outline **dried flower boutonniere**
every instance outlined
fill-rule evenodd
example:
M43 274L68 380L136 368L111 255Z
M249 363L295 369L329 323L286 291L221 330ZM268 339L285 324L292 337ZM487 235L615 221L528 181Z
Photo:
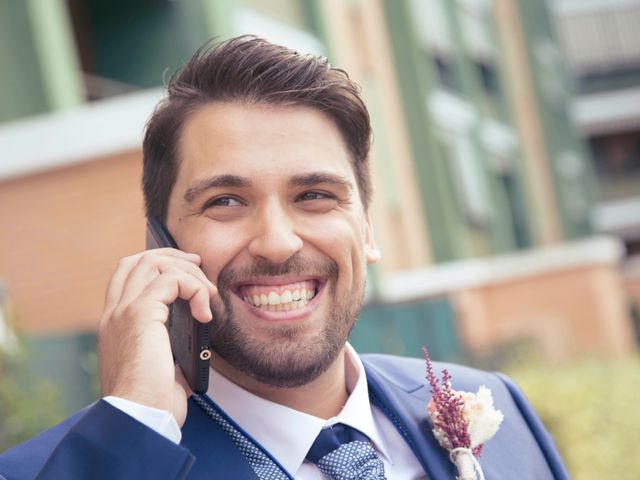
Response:
M493 437L497 431L503 419L503 414L494 408L491 391L486 386L481 386L476 393L466 392L453 390L450 380L451 376L445 368L442 373L442 387L436 377L427 350L423 348L424 357L427 363L427 378L431 387L432 398L427 407L428 415L433 426L433 432L440 445L449 451L449 457L457 468L459 473L458 480L485 480L480 464L477 459L481 454L484 443Z

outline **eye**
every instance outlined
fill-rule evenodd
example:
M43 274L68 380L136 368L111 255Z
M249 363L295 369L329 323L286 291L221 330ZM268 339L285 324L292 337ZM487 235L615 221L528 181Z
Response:
M242 206L245 204L237 198L230 196L220 196L210 200L205 204L205 208L220 207L235 207Z
M339 202L337 198L333 193L322 191L312 190L314 191L307 191L302 193L296 197L296 203L301 210L311 213L326 213L332 211L337 206Z
M308 191L310 192L305 192L298 196L297 199L299 201L307 201L328 200L333 200L335 197L331 194L325 192L315 191Z

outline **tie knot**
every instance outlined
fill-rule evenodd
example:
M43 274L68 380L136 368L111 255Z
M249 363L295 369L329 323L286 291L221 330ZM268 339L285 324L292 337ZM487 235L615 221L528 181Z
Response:
M340 446L357 440L366 442L370 442L367 436L354 428L343 424L337 424L333 426L322 430L317 437L306 456L308 460L317 464L319 460L340 447Z
M385 480L383 463L377 456L369 441L368 437L354 428L342 424L338 424L321 431L308 453L306 457L309 461L315 463L322 473L332 480Z

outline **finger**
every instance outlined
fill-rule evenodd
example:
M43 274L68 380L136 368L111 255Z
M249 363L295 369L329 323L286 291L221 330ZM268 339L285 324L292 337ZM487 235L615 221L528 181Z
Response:
M201 281L190 274L178 268L171 268L151 282L134 302L143 304L152 303L160 303L164 306L174 302L178 297L189 302L192 315L196 320L205 323L211 321L212 317L209 288L202 283ZM166 317L161 320L166 321Z
M122 289L120 303L127 305L140 295L151 282L158 276L172 269L180 269L193 276L205 285L213 296L215 287L208 279L202 270L193 261L188 261L183 258L160 255L147 254L139 257L138 262L135 267L131 269Z
M186 252L175 248L155 248L140 252L135 256L141 257L150 254L156 254L170 257L181 258L199 265L201 261L201 258L198 254Z
M184 403L181 408L174 408L172 413L173 413L177 423L181 427L183 426L186 420L187 410L186 401L193 393L186 380L181 369L176 364L175 368L174 397L173 395L174 401Z
M105 306L104 310L107 317L122 300L123 293L125 290L127 280L133 271L140 262L141 259L149 257L151 258L180 259L194 265L199 265L201 261L199 255L191 253L186 253L176 249L170 248L163 248L150 251L144 251L121 259L110 281L105 298Z
M133 255L122 258L119 262L109 282L105 296L105 311L113 309L120 300L125 283L132 269L137 265L141 258L149 253L149 251L144 251ZM159 248L153 250L154 255L161 255L169 257L181 258L199 265L201 261L199 255L191 253L186 253L173 248Z
M137 255L121 258L113 274L112 275L108 284L105 295L104 308L105 313L108 316L118 303L120 298L124 283L130 272L137 262Z

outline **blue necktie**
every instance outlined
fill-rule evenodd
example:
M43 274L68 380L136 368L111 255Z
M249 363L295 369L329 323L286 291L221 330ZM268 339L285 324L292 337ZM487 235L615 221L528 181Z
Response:
M332 427L322 430L307 454L306 458L318 466L321 471L332 480L385 480L384 467L382 462L377 456L367 436L355 429L343 424L337 424Z

